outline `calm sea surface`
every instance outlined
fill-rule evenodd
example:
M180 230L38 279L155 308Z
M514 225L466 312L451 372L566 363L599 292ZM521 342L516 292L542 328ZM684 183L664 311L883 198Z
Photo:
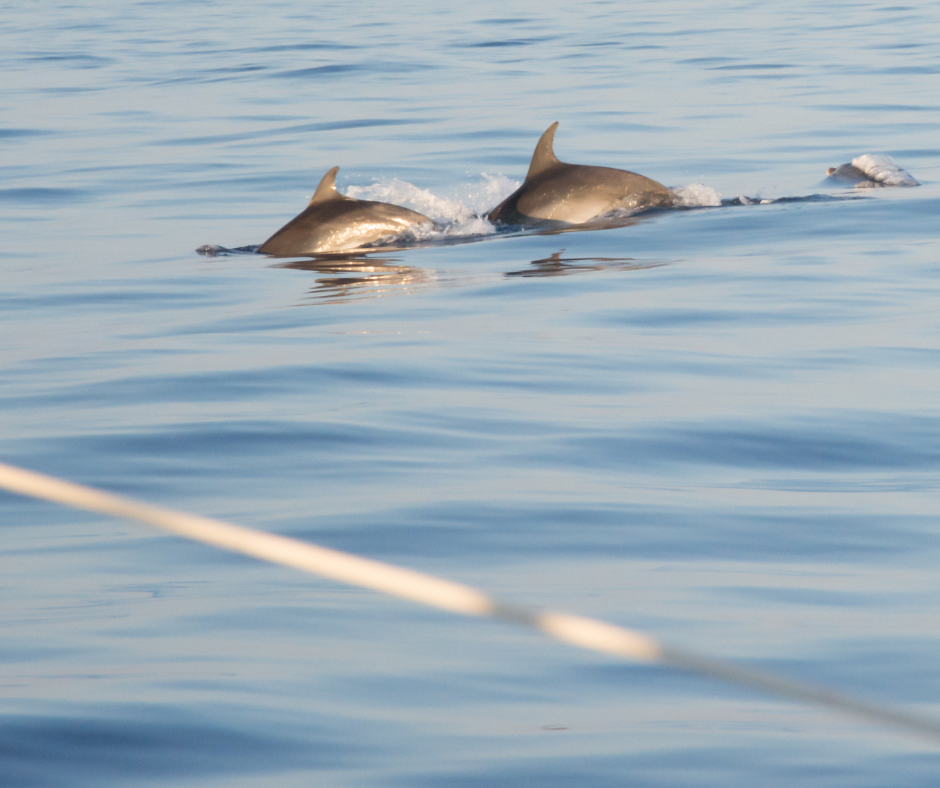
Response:
M167 505L445 575L523 604L602 617L677 644L940 718L940 4L867 2L565 3L169 2L0 3L0 460ZM938 785L940 752L915 737L669 669L618 664L503 625L460 619L114 521L0 493L0 785L9 788L146 786L252 788L326 786L607 788L861 788ZM559 159L635 170L670 186L770 201L653 213L617 229L559 234L497 234L478 217L522 181L537 138L556 119ZM270 260L255 254L200 256L196 247L257 245L303 208L325 171L340 164L339 190L410 205L447 223L452 240L348 263ZM867 153L889 154L923 183L918 189L848 190L823 181L825 170Z

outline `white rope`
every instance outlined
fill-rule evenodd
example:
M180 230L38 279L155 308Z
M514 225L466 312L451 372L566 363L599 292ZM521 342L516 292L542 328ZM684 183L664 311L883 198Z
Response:
M940 744L940 724L905 712L846 696L839 693L665 646L642 633L593 619L553 612L539 613L497 601L474 588L418 572L304 542L190 514L157 507L6 464L0 463L0 486L12 492L81 509L140 521L184 537L356 586L366 588L463 615L491 617L533 627L559 641L636 662L667 664L799 701L812 703L922 734Z

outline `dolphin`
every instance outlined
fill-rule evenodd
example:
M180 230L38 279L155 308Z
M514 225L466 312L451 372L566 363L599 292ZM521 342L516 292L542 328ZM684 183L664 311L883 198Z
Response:
M827 169L827 176L832 179L838 181L848 184L859 185L866 184L866 186L872 183L867 175L862 171L848 162L837 167L831 167Z
M854 159L849 163L827 169L827 175L830 179L852 185L856 188L877 188L891 186L916 186L920 184L910 173L897 165L891 157L885 154L865 154Z
M431 219L415 211L387 203L354 199L341 194L336 190L335 181L339 166L329 170L324 176L305 210L281 228L259 247L258 252L278 257L287 257L348 252L387 237L424 224L434 224Z
M537 144L524 182L513 194L485 215L492 224L541 226L562 224L571 225L584 224L614 209L635 210L658 207L673 207L676 203L676 196L662 184L638 174L614 168L564 163L557 159L553 150L553 138L559 122L554 122L544 133Z

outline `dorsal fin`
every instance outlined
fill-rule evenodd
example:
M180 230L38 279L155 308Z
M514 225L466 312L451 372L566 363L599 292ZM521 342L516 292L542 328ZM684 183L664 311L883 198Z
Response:
M553 151L553 140L555 132L559 124L555 122L544 132L536 146L526 177L527 181L554 165L560 163Z
M340 167L336 166L328 171L323 177L308 205L335 199L347 199L337 192L335 185L335 179Z

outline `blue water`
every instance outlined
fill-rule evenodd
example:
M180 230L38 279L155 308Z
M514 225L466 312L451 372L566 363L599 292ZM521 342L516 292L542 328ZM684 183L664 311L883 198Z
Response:
M687 647L940 717L940 145L940 5L862 3L517 3L167 3L7 4L0 15L0 337L0 459L151 501L439 573L524 604L603 617ZM2 494L0 500L0 781L2 786L427 786L586 787L935 786L940 756L928 741L668 669L617 664L503 625L459 619L162 535L137 526ZM474 219L522 181L537 137L556 119L559 159L633 169L674 188L700 184L726 198L838 197L661 212L606 231L476 236ZM339 189L410 204L462 226L462 242L401 250L348 264L195 254L196 247L257 245L303 208L324 172L337 164ZM892 155L922 186L858 191L824 183L825 170L865 153Z

